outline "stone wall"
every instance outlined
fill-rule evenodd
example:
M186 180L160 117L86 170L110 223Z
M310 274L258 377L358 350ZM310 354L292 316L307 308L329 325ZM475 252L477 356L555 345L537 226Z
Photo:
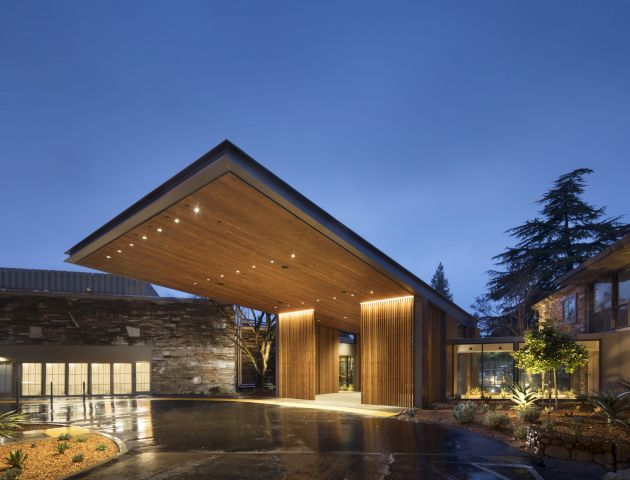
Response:
M580 462L591 462L601 465L609 470L620 470L630 468L630 444L623 442L614 442L607 440L584 436L579 436L555 432L544 432L538 427L529 426L527 436L527 444L530 450L536 455L562 459L568 459Z
M225 322L232 320L232 307L208 301L185 299L114 297L90 295L41 294L8 292L0 292L0 345L33 345L33 355L37 355L37 345L143 346L151 348L151 388L154 393L174 394L185 393L205 394L220 391L234 391L236 383L236 354L234 345L225 334Z
M551 323L560 330L570 334L588 333L588 287L585 285L578 286L569 286L562 289L539 302L533 306L534 310L538 313L539 319L542 324L547 323ZM572 323L563 323L563 301L572 296L576 295L576 322Z

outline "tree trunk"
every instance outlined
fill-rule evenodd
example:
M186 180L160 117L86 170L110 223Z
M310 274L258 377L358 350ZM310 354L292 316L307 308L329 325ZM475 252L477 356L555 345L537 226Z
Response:
M543 407L544 407L545 401L545 372L541 372L541 398Z
M558 396L557 377L557 369L554 368L553 371L554 379L555 399L555 408L557 411L558 407Z

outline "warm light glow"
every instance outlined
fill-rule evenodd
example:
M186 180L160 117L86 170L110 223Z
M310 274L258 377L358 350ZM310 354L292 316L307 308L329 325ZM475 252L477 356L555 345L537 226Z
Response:
M118 253L122 253L122 250L118 249L117 252Z
M146 240L149 238L145 235L143 235L142 238L142 240Z
M302 310L290 312L285 312L287 313L281 312L279 315L282 317L294 315L304 315L311 312L314 312L314 309L305 309L307 310Z
M414 297L411 295L407 296L405 296L389 298L377 300L362 302L360 303L361 305L382 302L387 302L406 299L411 299Z
M180 224L180 222L179 218L175 218L174 221L174 222L178 224L179 222Z
M210 281L210 278L206 278L206 281Z
M197 205L193 210L195 214L198 214L200 211L200 209Z
M157 232L161 233L163 231L162 228L157 228Z
M193 285L197 285L197 282L193 282Z
M295 253L292 253L291 256L292 260L293 259L296 257Z
M336 300L338 298L335 296L334 295L333 300Z
M222 274L221 273L220 278L224 278L224 274Z
M236 270L236 273L239 274L240 274L240 270Z
M111 256L109 255L106 256L107 259L111 259Z
M317 299L316 302L320 302L320 299Z
M135 245L133 243L129 243L129 246L132 247Z
M271 265L272 264L275 262L272 258L272 260L270 260Z
M256 265L252 265L252 268L255 269L256 267Z
M354 297L354 294L351 294L351 297Z
M374 293L372 289L370 292L370 294L373 294Z

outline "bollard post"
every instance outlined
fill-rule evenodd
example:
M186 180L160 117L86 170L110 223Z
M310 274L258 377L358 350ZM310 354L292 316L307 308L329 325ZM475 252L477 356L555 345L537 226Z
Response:
M16 408L18 411L20 406L19 389L19 383L17 380L15 383L15 396L16 404Z
M82 391L83 403L85 403L86 399L86 385L84 380L82 383Z
M53 382L50 382L50 407L51 413L53 410Z

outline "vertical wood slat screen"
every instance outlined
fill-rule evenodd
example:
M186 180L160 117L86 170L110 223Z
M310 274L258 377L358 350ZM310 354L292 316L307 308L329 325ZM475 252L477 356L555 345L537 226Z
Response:
M339 393L339 331L333 328L317 326L317 362L318 370L317 372L318 382L317 394L334 393Z
M285 398L291 398L315 400L317 379L316 374L316 338L314 314L313 310L303 311L278 315L278 396Z
M361 304L361 385L362 403L408 407L413 407L413 318L414 298L410 296Z

